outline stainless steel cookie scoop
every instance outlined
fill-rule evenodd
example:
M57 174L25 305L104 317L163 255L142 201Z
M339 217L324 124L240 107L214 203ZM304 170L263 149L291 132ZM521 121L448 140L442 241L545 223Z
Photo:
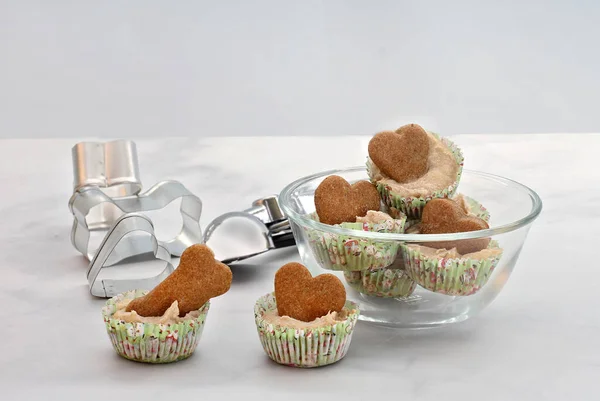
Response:
M203 242L213 250L216 259L228 264L236 262L261 254L270 250L294 245L295 243L289 224L279 208L276 196L272 196L254 202L253 207L244 212L229 212L218 217L205 227Z

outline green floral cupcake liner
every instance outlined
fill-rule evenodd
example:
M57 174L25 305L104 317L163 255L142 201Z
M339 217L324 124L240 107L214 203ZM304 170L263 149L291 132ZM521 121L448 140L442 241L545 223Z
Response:
M450 140L433 133L431 133L443 143L452 153L458 166L459 166L456 179L450 186L424 197L403 197L394 193L388 185L375 181L372 169L373 163L369 157L366 164L368 173L371 180L376 186L384 203L390 208L394 208L403 213L407 216L409 220L420 219L423 207L431 200L437 198L445 198L452 197L456 192L462 174L464 159L462 152L459 147Z
M379 241L361 238L357 236L336 234L309 228L305 228L307 235L309 246L313 252L315 258L322 268L329 270L344 271L357 271L382 268L391 265L396 258L400 243L396 241ZM403 217L377 224L369 223L343 223L335 226L360 231L367 231L397 233L403 233L406 220L406 216L402 215ZM318 216L313 213L312 218L318 221Z
M491 241L487 249L499 249L501 253L482 259L475 259L462 257L452 258L433 256L423 254L420 249L406 244L401 244L401 251L407 275L418 284L428 290L438 293L456 296L468 296L476 293L486 284L502 256L502 252L496 241Z
M344 272L344 277L347 283L353 288L362 294L379 297L390 298L407 297L411 295L416 287L416 283L410 278L402 268L396 267L392 267L374 270L354 271ZM397 260L394 266L399 262Z
M468 210L468 214L472 215L484 220L489 224L490 220L490 214L488 210L480 203L474 199L467 196L463 194L457 194L452 198L456 200L461 196L463 198L467 206Z
M274 361L283 365L306 368L318 367L332 364L342 359L346 354L350 346L352 336L359 314L359 309L357 303L346 301L345 309L352 311L345 320L333 325L304 329L290 328L272 324L265 321L263 317L266 312L278 310L274 294L270 293L257 300L254 311L256 325L261 343L266 354Z
M185 320L180 323L171 324L129 323L112 317L117 308L117 304L128 298L138 298L149 292L145 290L134 290L116 296L108 300L102 310L103 317L108 335L115 351L122 357L135 361L149 363L168 363L177 361L187 358L193 354L201 337L210 304L209 301L199 309L200 314L197 318Z

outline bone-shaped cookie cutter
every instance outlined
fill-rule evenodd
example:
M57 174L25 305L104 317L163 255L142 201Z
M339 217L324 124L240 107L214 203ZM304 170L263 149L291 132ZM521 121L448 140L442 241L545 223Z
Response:
M181 197L180 210L183 222L181 231L173 238L162 243L172 255L179 256L190 245L202 242L202 233L199 222L202 210L202 204L199 198L193 194L177 181L162 181L143 193L139 193L141 188L135 143L129 141L115 141L104 144L98 143L78 143L72 149L74 181L74 193L69 202L69 207L74 218L71 234L71 243L91 262L97 250L90 249L90 233L94 231L107 232L121 216L127 213L143 212L161 209ZM129 246L120 248L120 252L113 252L104 265L108 266L113 265L124 259L150 251L147 241L141 241L133 235L127 238ZM122 196L112 197L115 193Z
M202 233L199 222L202 210L202 204L199 198L186 189L182 184L176 181L164 181L157 184L147 191L141 194L117 198L111 198L98 188L94 187L82 187L74 193L69 203L71 211L75 217L70 238L75 248L91 260L97 251L89 249L90 231L106 231L114 225L117 220L109 219L90 222L89 217L94 208L112 206L117 219L127 213L141 212L161 209L176 199L181 198L180 210L182 218L182 228L178 235L168 241L164 241L165 246L171 255L178 256L189 246L202 241ZM107 261L107 265L113 265L123 259L149 251L145 241L140 242L134 237L129 239L130 246L123 249L122 253L116 253ZM109 213L103 213L105 217Z

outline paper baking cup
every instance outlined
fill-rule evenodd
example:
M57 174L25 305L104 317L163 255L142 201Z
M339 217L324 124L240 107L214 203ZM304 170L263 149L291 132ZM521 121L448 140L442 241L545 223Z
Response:
M455 258L429 257L425 255L417 249L405 244L401 244L401 251L407 275L418 284L428 290L438 293L456 296L465 296L475 294L486 284L503 254L485 259ZM488 248L499 248L497 241L491 241Z
M149 363L168 363L177 361L187 358L192 355L200 339L210 305L209 301L199 309L200 313L199 317L174 324L128 323L112 317L116 310L116 304L127 298L137 298L144 295L149 291L141 290L135 290L118 295L108 300L102 310L106 329L114 349L122 357L135 361Z
M403 213L411 220L421 218L422 210L425 205L431 200L437 198L447 198L454 195L458 187L462 173L464 160L461 149L447 138L441 137L435 133L431 133L447 147L452 153L458 166L458 170L456 180L449 186L440 190L423 197L404 197L394 193L388 185L378 182L374 178L374 174L372 170L373 162L369 157L366 164L368 173L371 180L376 186L384 203L390 208L395 208Z
M463 194L456 194L453 198L460 196L464 198L469 208L469 215L475 216L486 221L489 225L490 219L490 214L488 210L480 203L474 199L467 196Z
M305 368L319 367L335 363L343 358L349 349L354 328L359 315L358 305L350 301L346 302L345 309L356 311L349 314L345 320L333 325L307 329L299 329L270 324L262 318L266 312L278 310L275 297L272 293L259 298L256 303L254 311L256 325L261 343L266 354L274 361L283 365Z
M309 245L313 252L315 258L322 268L330 270L356 271L381 268L391 265L396 258L399 247L399 241L379 241L361 238L357 236L336 234L305 227L307 234ZM406 216L402 215L402 217L390 223L373 224L367 223L344 223L335 226L360 231L372 231L394 233L403 233L406 220ZM314 213L311 217L318 221L318 217Z
M412 294L417 284L400 268L382 268L384 269L344 272L345 281L353 288L364 295L388 298L408 297Z

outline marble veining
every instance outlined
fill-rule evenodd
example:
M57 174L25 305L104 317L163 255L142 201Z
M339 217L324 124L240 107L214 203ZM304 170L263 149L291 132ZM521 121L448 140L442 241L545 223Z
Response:
M595 399L600 368L598 294L600 278L595 260L600 228L600 172L597 168L600 135L502 135L458 136L451 138L465 151L465 168L487 171L517 180L538 191L544 202L544 212L533 226L515 270L504 290L488 309L472 320L439 330L401 331L359 323L347 358L335 366L305 372L274 365L264 355L255 330L252 313L255 299L272 290L273 272L285 262L300 259L293 248L272 252L234 267L234 282L230 293L214 300L197 354L188 361L157 368L129 362L116 357L104 330L100 309L104 301L89 296L85 275L87 263L69 243L71 216L67 207L72 181L70 150L75 140L0 140L1 228L0 320L3 325L0 382L5 399L45 399L46 395L106 400L111 395L144 397L196 395L211 398L239 395L252 399L288 394L285 399L305 399L318 394L343 399L369 399L389 396L419 400L464 399L506 400L511 399ZM166 139L137 139L142 180L146 189L161 179L178 179L204 200L203 226L222 212L245 209L256 198L280 191L289 181L317 171L364 164L368 137L308 138L248 137L244 138Z

